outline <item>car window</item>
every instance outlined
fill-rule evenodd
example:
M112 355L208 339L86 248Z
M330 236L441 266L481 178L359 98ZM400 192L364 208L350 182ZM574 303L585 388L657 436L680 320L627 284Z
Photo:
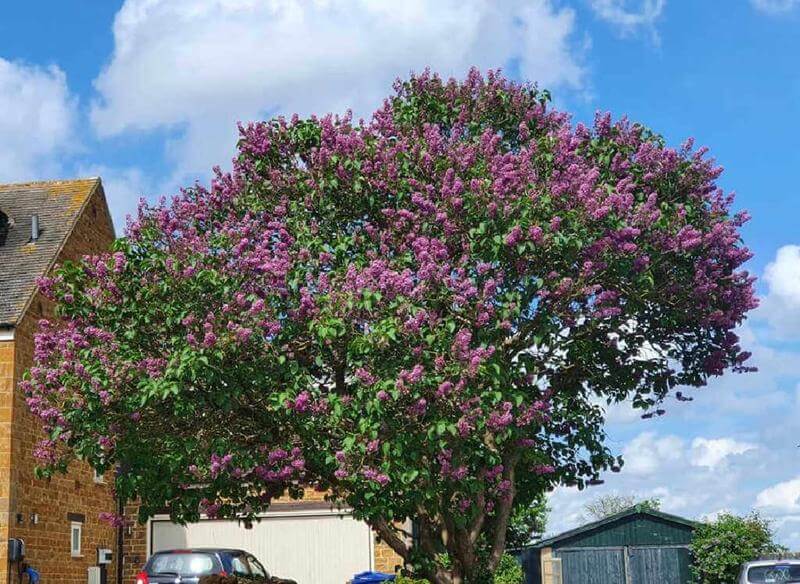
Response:
M245 556L241 555L236 555L231 557L231 566L232 574L237 576L241 576L248 577L251 575L250 570L246 561Z
M207 575L215 572L215 563L213 558L210 554L189 552L171 553L155 554L148 563L147 572L152 575L165 573L170 574L192 576Z
M253 576L256 578L265 580L269 578L269 574L260 562L256 558L252 556L248 556L248 560Z
M800 581L800 565L796 564L774 564L776 565L758 566L750 567L747 573L747 582L755 584L794 582Z

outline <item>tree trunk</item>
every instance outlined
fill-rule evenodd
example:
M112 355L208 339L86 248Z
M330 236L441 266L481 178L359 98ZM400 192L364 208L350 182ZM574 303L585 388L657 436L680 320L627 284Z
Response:
M494 572L500 562L505 551L507 530L510 522L514 502L516 494L515 471L516 465L519 460L520 454L517 452L507 458L504 467L503 476L510 484L509 492L498 502L494 524L494 533L491 542L491 549L487 567L490 572Z
M450 567L446 569L439 566L420 570L419 574L434 584L472 584L487 571L491 575L498 566L505 551L506 537L516 495L515 468L519 458L518 452L505 457L503 479L509 481L510 487L505 496L497 501L491 522L483 512L476 516L473 526L458 527L456 521L445 513L431 517L424 508L418 509L419 545L422 552L433 561L438 553L446 551L451 559ZM398 535L398 529L391 526L387 521L378 519L370 522L372 527L384 541L406 562L412 562L411 544ZM485 562L480 561L477 549L484 535L489 546L489 555ZM483 507L483 493L478 497Z

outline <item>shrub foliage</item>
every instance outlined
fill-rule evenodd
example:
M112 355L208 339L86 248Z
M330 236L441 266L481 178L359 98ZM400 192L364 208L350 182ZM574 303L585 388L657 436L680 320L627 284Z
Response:
M755 560L763 555L784 551L781 547L773 542L773 535L769 522L756 513L743 517L725 513L721 515L715 520L699 527L695 533L691 547L693 558L692 568L694 580L697 584L728 584L737 581L740 569L744 562Z

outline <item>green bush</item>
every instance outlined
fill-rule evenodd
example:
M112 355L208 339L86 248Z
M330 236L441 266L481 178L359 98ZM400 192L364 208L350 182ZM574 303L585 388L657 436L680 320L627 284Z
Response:
M493 579L494 584L521 584L524 580L524 573L521 565L513 556L506 554L502 558L494 574Z
M502 558L492 578L493 584L521 584L524 580L524 571L519 563L513 556L506 554ZM423 578L415 578L412 576L397 573L395 583L398 584L430 584L428 580Z
M769 522L754 512L745 517L722 513L715 521L699 526L694 535L691 548L694 559L692 568L694 580L697 584L728 584L735 581L742 563L757 559L761 555L783 551L781 547L773 542L773 535Z
M411 576L401 575L403 574L397 574L395 581L396 584L430 584L428 580L423 578L415 578Z

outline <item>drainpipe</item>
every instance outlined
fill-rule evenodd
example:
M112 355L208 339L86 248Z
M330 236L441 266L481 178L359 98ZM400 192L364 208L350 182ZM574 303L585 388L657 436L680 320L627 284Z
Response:
M124 545L124 530L125 528L123 520L122 524L117 527L117 573L117 584L123 584L123 567L124 563L123 559ZM125 505L122 498L118 498L117 502L118 506L118 511L119 516L124 518Z

